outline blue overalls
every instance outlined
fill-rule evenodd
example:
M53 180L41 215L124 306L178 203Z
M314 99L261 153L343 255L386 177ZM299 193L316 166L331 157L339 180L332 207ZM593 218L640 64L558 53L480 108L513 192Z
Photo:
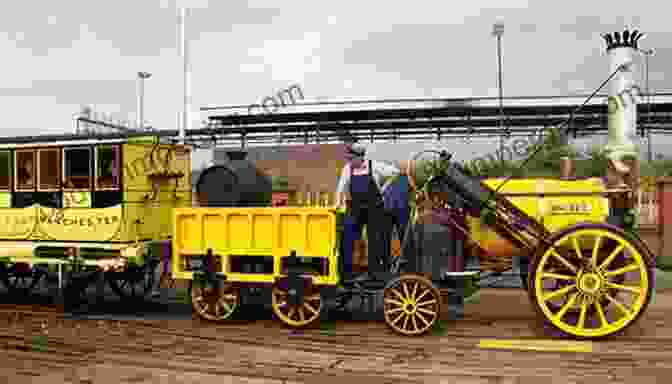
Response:
M390 250L390 235L389 222L381 193L372 175L373 169L369 160L369 172L365 175L353 175L350 167L350 185L351 205L344 221L343 254L345 278L348 279L352 277L353 257L353 242L361 238L363 225L367 225L368 249L368 268L370 273L381 272L389 270Z
M388 211L391 221L389 224L392 226L396 226L399 240L403 241L407 225L410 217L409 194L409 185L408 176L404 175L400 175L397 180L389 185L384 192L384 199L385 207Z

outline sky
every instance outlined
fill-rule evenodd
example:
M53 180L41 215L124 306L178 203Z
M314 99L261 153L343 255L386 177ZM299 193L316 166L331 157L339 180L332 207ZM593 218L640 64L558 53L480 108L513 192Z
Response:
M589 93L608 76L608 62L601 34L632 26L648 34L639 46L657 50L650 63L650 88L656 92L672 91L672 77L666 79L663 72L672 58L672 49L666 44L672 37L666 8L651 0L628 2L477 0L462 2L417 1L409 2L344 0L336 2L295 1L119 0L66 0L55 2L29 0L12 3L11 11L0 14L0 48L4 54L0 98L5 107L0 122L1 136L72 132L72 116L84 105L92 105L95 111L119 119L136 119L136 73L142 70L153 74L145 84L145 117L156 128L175 129L182 104L182 63L179 55L178 6L192 7L187 27L191 50L193 107L251 104L295 83L302 87L306 101L363 98L490 97L498 94L496 42L491 33L493 22L502 21L506 27L503 38L503 87L505 96L568 95Z

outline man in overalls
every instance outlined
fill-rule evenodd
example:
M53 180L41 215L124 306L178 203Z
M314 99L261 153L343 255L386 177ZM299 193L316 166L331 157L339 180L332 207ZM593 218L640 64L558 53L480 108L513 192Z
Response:
M389 270L390 258L390 241L391 230L390 219L385 209L381 188L382 183L385 178L399 175L399 169L383 162L365 161L365 147L357 144L347 145L346 154L348 162L343 168L337 191L337 205L342 208L345 204L345 192L349 189L351 199L344 220L344 231L342 244L345 280L360 280L375 279L377 272L385 272ZM361 238L362 228L367 224L368 260L368 267L369 273L355 278L352 273L353 261L353 241Z

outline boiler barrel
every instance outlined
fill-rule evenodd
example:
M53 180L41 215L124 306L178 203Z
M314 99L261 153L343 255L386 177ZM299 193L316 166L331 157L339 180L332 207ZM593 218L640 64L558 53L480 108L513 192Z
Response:
M607 189L600 178L591 178L579 180L564 180L547 178L549 179L512 179L499 191L518 207L540 222L552 233L581 222L605 222L609 214L609 200L602 195ZM519 256L524 254L507 240L501 237L477 218L470 218L470 232L473 239L489 254L494 257L504 257ZM482 181L491 188L495 190L504 179L487 179Z

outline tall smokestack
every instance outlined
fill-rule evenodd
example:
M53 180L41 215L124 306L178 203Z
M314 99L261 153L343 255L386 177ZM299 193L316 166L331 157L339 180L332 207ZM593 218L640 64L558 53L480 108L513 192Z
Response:
M608 111L608 141L605 149L610 159L616 161L622 161L628 159L637 160L639 156L638 136L636 131L637 113L637 102L639 95L639 88L635 81L636 77L634 73L636 68L633 59L634 55L638 53L638 41L643 35L636 30L630 31L626 29L622 32L618 32L602 35L607 45L606 50L609 57L610 65L609 74L619 70L609 84Z
M639 88L635 82L635 65L633 59L634 55L640 53L637 42L644 36L636 30L630 31L626 29L621 33L617 32L603 35L605 41L610 62L610 74L618 71L609 84L608 111L608 140L605 150L610 161L607 171L607 188L617 188L626 187L632 194L618 194L610 197L610 216L607 221L628 230L632 230L637 224L636 199L639 187L639 139L636 132L637 116L637 103L639 95Z

